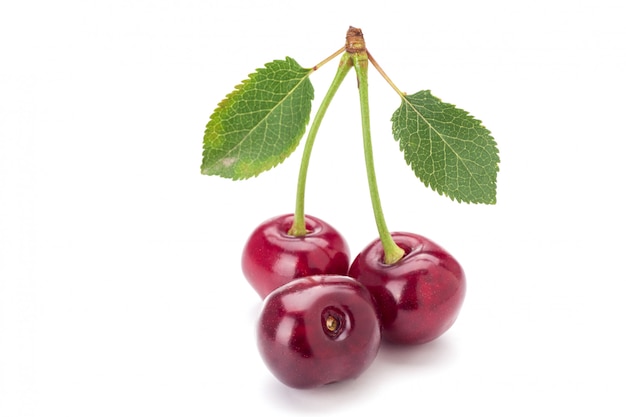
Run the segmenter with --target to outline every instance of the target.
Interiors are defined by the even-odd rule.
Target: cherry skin
[[[313,216],[305,215],[305,222],[308,233],[304,236],[298,237],[287,234],[293,223],[294,214],[286,214],[269,219],[258,226],[252,233],[244,247],[242,259],[242,267],[244,275],[248,281],[261,297],[265,298],[270,292],[296,278],[313,275],[328,274],[346,275],[350,264],[350,254],[347,242],[338,231],[327,223]]]
[[[262,358],[275,377],[286,385],[295,388],[312,388],[331,383],[356,378],[372,363],[380,348],[381,330],[378,315],[373,299],[365,287],[350,277],[335,275],[320,275],[296,279],[270,293],[264,301],[257,329],[257,344]]]
[[[366,286],[376,301],[380,313],[384,340],[400,344],[419,344],[429,342],[440,336],[452,326],[456,319],[463,302],[466,291],[466,282],[464,273],[458,262],[443,248],[422,236],[404,232],[392,233],[392,238],[405,252],[405,256],[393,265],[384,264],[384,253],[379,238],[372,242],[356,257],[349,271],[349,276],[353,277]]]

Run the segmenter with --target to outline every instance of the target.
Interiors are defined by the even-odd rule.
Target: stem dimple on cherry
[[[339,325],[339,322],[334,316],[330,315],[326,318],[326,327],[329,331],[334,332],[338,329]]]

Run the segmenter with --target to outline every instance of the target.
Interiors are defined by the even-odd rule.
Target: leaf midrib
[[[238,144],[232,148],[227,151],[213,166],[219,165],[219,161],[220,161],[232,155],[235,151],[239,151],[243,145],[257,129],[262,124],[268,119],[270,115],[278,109],[294,92],[296,90],[305,82],[313,71],[311,68],[298,83],[280,100],[271,108],[263,118],[259,120],[253,128],[248,131],[244,137],[242,137]]]
[[[422,114],[416,107],[415,105],[408,100],[406,95],[403,95],[402,98],[407,105],[412,109],[413,109],[420,119],[428,126],[430,130],[434,132],[442,141],[454,154],[457,158],[463,165],[465,169],[469,174],[472,181],[478,185],[485,195],[489,195],[488,188],[486,193],[485,190],[486,185],[481,184],[475,177],[472,172],[468,167],[464,158],[463,159],[448,142],[445,138],[443,134],[438,131]]]

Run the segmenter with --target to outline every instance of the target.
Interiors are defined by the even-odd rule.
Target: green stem
[[[352,66],[352,59],[350,54],[346,53],[341,58],[337,72],[312,122],[305,144],[302,157],[299,174],[296,197],[296,204],[293,224],[288,233],[292,236],[304,236],[307,232],[306,228],[304,207],[306,180],[309,163],[315,139],[323,118],[329,105],[342,82]]]
[[[385,254],[384,261],[387,264],[393,264],[401,259],[404,255],[404,250],[395,243],[387,227],[384,217],[378,189],[374,166],[372,143],[371,137],[369,103],[368,92],[368,57],[366,51],[353,53],[353,60],[358,82],[362,122],[363,144],[370,196],[380,240]]]

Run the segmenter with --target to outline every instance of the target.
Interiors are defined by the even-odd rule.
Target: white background
[[[140,1],[4,1],[0,7],[0,403],[0,416],[164,416],[265,415],[357,415],[361,412],[447,416],[475,413],[486,416],[590,414],[600,416],[624,416],[625,360],[624,173],[626,43],[625,8],[622,1],[426,2]],[[255,346],[254,325],[262,303],[240,273],[240,251],[250,231],[264,219],[293,210],[301,146],[284,164],[249,181],[237,182],[199,174],[205,124],[219,101],[252,71],[269,61],[290,56],[307,68],[341,48],[348,26],[362,27],[370,51],[399,87],[410,94],[424,89],[480,118],[498,142],[501,159],[496,206],[457,204],[424,187],[406,166],[391,133],[389,120],[400,99],[374,70],[370,78],[375,159],[388,227],[422,234],[445,246],[465,266],[469,294],[456,325],[437,341],[414,349],[383,346],[375,362],[359,379],[314,390],[294,390],[281,385],[265,368]],[[352,74],[341,88],[321,128],[310,166],[306,211],[330,222],[346,236],[354,255],[376,236],[363,167],[357,92]],[[337,66],[335,60],[310,77],[316,89],[314,112]]]

